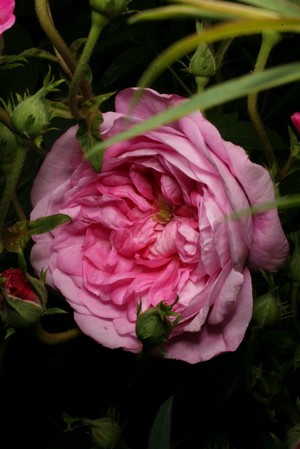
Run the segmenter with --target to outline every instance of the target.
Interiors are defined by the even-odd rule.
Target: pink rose
[[[15,6],[15,1],[13,0],[0,0],[0,36],[8,29],[12,27],[15,22],[15,17],[13,13]]]
[[[291,119],[293,123],[299,134],[300,134],[300,112],[295,112],[291,117]]]
[[[167,343],[163,347],[166,357],[184,360],[193,363],[209,359],[218,354],[236,349],[242,340],[252,315],[252,290],[249,269],[274,271],[287,259],[288,243],[282,230],[277,209],[227,222],[224,218],[233,212],[274,199],[274,188],[268,172],[261,166],[251,162],[243,149],[222,139],[216,128],[196,111],[191,115],[130,140],[110,147],[105,154],[102,172],[97,174],[84,159],[75,135],[77,127],[71,128],[57,140],[37,175],[32,192],[33,209],[31,219],[56,213],[63,213],[72,216],[72,222],[62,226],[49,233],[36,236],[31,255],[31,262],[36,271],[48,269],[47,282],[62,293],[74,309],[76,322],[83,332],[108,348],[120,348],[137,353],[142,348],[135,332],[137,306],[141,302],[143,312],[163,301],[170,305],[174,303],[173,311],[180,315],[180,321],[172,330]],[[161,95],[150,89],[145,91],[131,119],[131,123],[138,123],[185,100],[175,95]],[[122,131],[128,126],[127,111],[134,89],[126,89],[118,94],[116,100],[116,112],[105,112],[101,132],[104,139]]]

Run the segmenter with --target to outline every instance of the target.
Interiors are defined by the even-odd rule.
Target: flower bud
[[[294,112],[296,113],[292,114],[291,119],[293,123],[299,134],[300,134],[300,112]]]
[[[16,131],[27,136],[35,136],[44,132],[49,122],[53,117],[47,102],[45,98],[48,93],[57,91],[57,86],[63,82],[63,80],[52,81],[49,71],[46,77],[42,88],[33,95],[26,98],[17,105],[13,110],[11,114],[11,120]],[[17,99],[21,99],[19,95]]]
[[[140,313],[141,306],[139,306],[136,324],[136,334],[138,339],[148,348],[159,347],[168,340],[168,338],[173,328],[178,322],[180,318],[176,312],[172,312],[173,303],[170,307],[163,302],[161,302],[155,307],[151,307],[143,313]],[[170,316],[176,316],[175,320],[171,323]]]
[[[113,449],[120,445],[119,444],[122,438],[122,431],[118,422],[114,419],[110,417],[106,417],[88,421],[89,432],[96,449]],[[87,420],[85,422],[87,425]]]
[[[277,295],[270,291],[269,292],[259,297],[254,301],[253,320],[256,324],[263,327],[267,327],[277,323],[280,319],[281,315],[281,306],[280,301]]]
[[[38,135],[47,125],[49,121],[49,117],[47,108],[44,103],[43,99],[40,95],[36,94],[35,95],[28,97],[15,108],[11,116],[12,121],[13,125],[17,132],[27,134],[25,135],[31,136]]]
[[[90,4],[93,10],[94,11],[109,18],[122,14],[125,10],[127,6],[128,2],[128,0],[90,0]]]
[[[300,449],[300,425],[298,424],[297,424],[294,426],[288,431],[287,436],[287,445],[288,449]]]
[[[11,268],[1,273],[0,282],[0,315],[5,325],[9,327],[25,327],[34,324],[46,310],[47,292],[45,287],[43,281],[33,277],[28,274],[24,275],[23,274],[20,269],[15,269]]]
[[[209,78],[215,74],[216,70],[216,63],[214,55],[212,51],[209,46],[205,43],[198,46],[190,61],[189,68],[189,73],[190,73],[196,76],[205,77]]]

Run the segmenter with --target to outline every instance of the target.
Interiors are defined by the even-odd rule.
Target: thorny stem
[[[77,63],[73,55],[66,44],[61,36],[55,27],[52,19],[50,10],[48,0],[35,0],[35,8],[36,12],[39,22],[45,33],[56,49],[60,56],[57,60],[65,71],[65,63],[69,70],[67,74],[72,76],[76,70]],[[86,99],[94,97],[90,87],[88,83],[83,76],[80,80],[80,89],[84,98]],[[75,112],[77,117],[79,117],[80,113],[77,108]]]
[[[273,150],[266,132],[262,122],[260,115],[258,111],[258,91],[248,95],[248,112],[253,125],[257,133],[263,147],[269,167],[271,168],[275,165],[276,167],[276,159]],[[254,69],[254,73],[258,72],[263,71],[265,67],[270,54],[275,45],[281,40],[281,35],[276,32],[266,32],[262,34],[262,40],[261,45]]]
[[[69,103],[70,109],[74,116],[78,112],[77,101],[77,97],[78,89],[82,75],[94,49],[95,45],[102,30],[107,23],[108,19],[102,15],[92,10],[92,22],[89,34],[85,46],[81,55],[79,61],[72,79],[71,84],[69,95]],[[81,114],[79,111],[79,116],[76,117],[81,119]]]
[[[10,173],[7,175],[5,188],[1,198],[0,205],[0,236],[2,231],[9,208],[11,202],[15,196],[17,184],[21,173],[26,156],[28,148],[20,139],[17,143]]]

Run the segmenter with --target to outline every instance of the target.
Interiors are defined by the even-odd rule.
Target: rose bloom
[[[15,17],[13,13],[14,11],[15,5],[15,1],[13,0],[0,0],[0,36],[8,29],[12,27],[15,22]]]
[[[300,135],[300,112],[294,112],[296,113],[292,114],[291,119],[295,127],[299,133]]]
[[[171,306],[181,317],[163,348],[166,357],[178,359],[193,363],[209,359],[218,354],[236,349],[242,340],[252,315],[252,292],[250,270],[275,271],[287,258],[288,244],[275,209],[258,214],[244,216],[238,220],[225,220],[233,212],[275,199],[274,188],[269,174],[262,166],[252,163],[242,148],[222,139],[216,128],[198,112],[174,122],[106,149],[101,173],[96,173],[84,158],[75,134],[78,128],[72,127],[56,141],[36,177],[32,192],[33,209],[31,219],[57,213],[69,214],[73,221],[50,232],[36,236],[31,255],[31,262],[36,271],[48,269],[47,283],[62,293],[75,311],[75,320],[82,331],[106,347],[123,349],[134,352],[141,351],[141,343],[136,336],[137,305],[141,302],[143,312],[163,301]],[[131,124],[139,123],[185,100],[177,95],[162,95],[147,88],[130,118]],[[128,128],[127,110],[135,89],[127,89],[117,94],[115,112],[104,113],[101,134],[104,140]]]

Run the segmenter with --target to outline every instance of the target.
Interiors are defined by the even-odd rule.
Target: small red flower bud
[[[291,117],[291,119],[293,123],[299,134],[300,134],[300,112],[295,112]]]
[[[47,293],[42,281],[32,277],[28,274],[24,275],[20,269],[11,268],[1,273],[0,282],[0,316],[6,326],[17,327],[21,327],[30,325],[37,321],[45,311]]]

